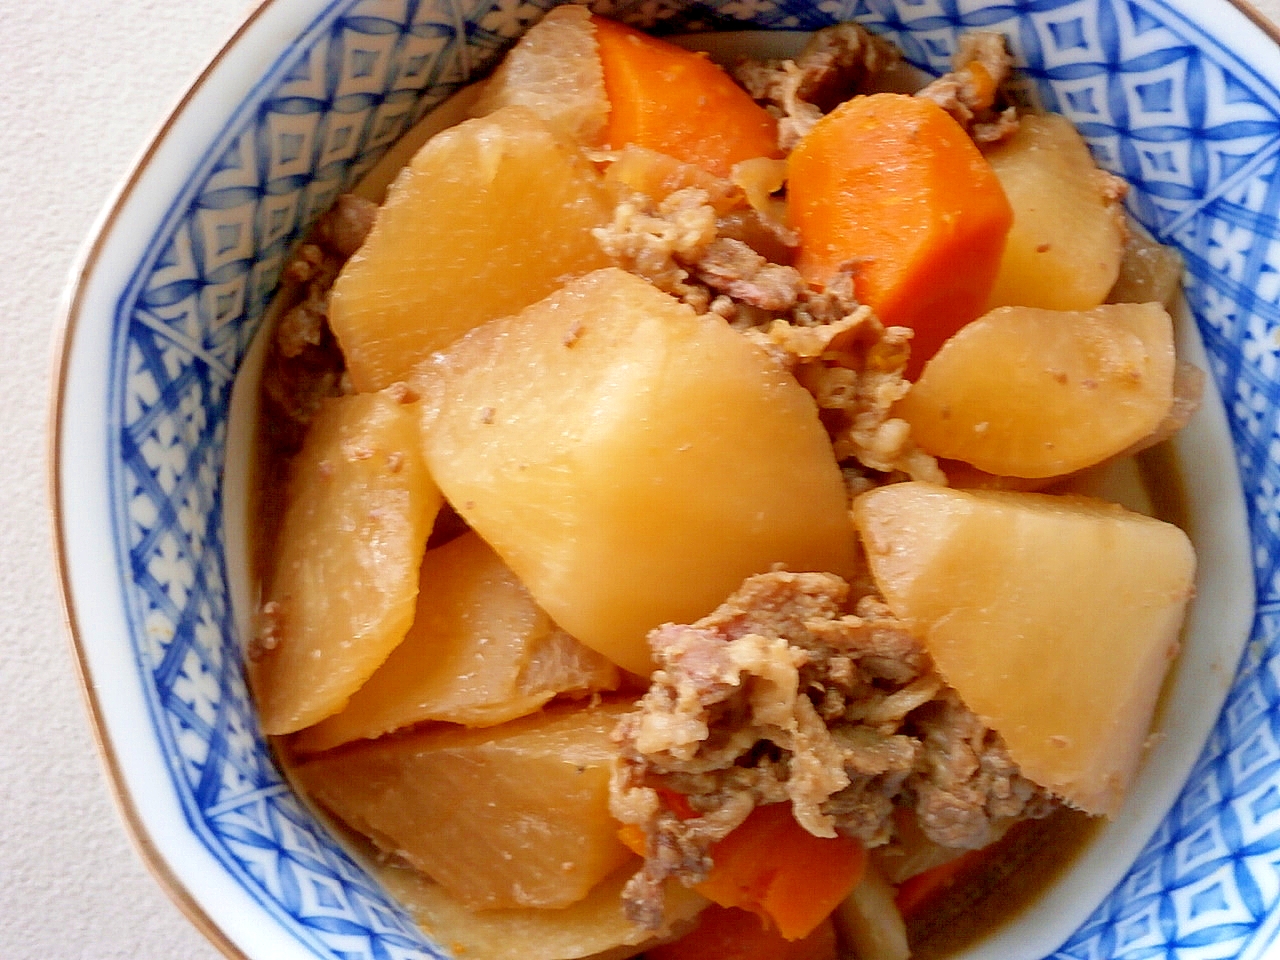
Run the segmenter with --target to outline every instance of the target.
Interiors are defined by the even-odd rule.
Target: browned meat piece
[[[618,820],[641,827],[647,837],[646,861],[623,894],[634,921],[655,924],[662,914],[662,883],[671,876],[693,885],[708,875],[710,847],[740,824],[755,806],[789,801],[797,821],[816,836],[849,835],[875,847],[891,839],[895,804],[916,803],[929,819],[925,830],[968,842],[982,833],[986,819],[1016,816],[1042,798],[1016,772],[997,737],[964,708],[937,675],[920,644],[873,594],[859,595],[850,614],[851,587],[835,574],[774,572],[750,578],[712,614],[691,625],[666,625],[649,634],[658,668],[637,710],[624,718],[615,732],[622,756],[611,786],[611,808]],[[670,792],[681,794],[697,816],[683,819],[663,799]]]
[[[1005,138],[1017,129],[1017,113],[1012,107],[999,108],[996,95],[1011,72],[1013,61],[1002,35],[991,32],[977,32],[961,36],[953,60],[953,71],[937,78],[915,94],[919,97],[936,102],[964,127],[977,143],[994,143]]]
[[[906,787],[914,796],[917,819],[926,836],[935,843],[952,848],[978,849],[996,840],[1009,821],[1044,816],[1053,808],[1045,792],[1020,774],[997,734],[984,726],[961,702],[955,692],[950,690],[921,710],[914,720],[924,744],[920,771],[907,780]]]
[[[884,327],[868,308],[858,308],[835,322],[825,318],[848,305],[847,301],[825,302],[819,294],[802,300],[788,323],[778,320],[745,333],[776,356],[814,397],[832,439],[838,461],[854,460],[871,471],[900,474],[945,485],[945,479],[934,458],[917,448],[906,422],[891,415],[893,405],[905,395],[911,384],[904,378],[911,332],[903,327]],[[824,322],[801,326],[802,313]]]
[[[747,209],[731,211],[722,215],[717,222],[718,237],[740,240],[771,263],[787,265],[793,263],[795,249],[798,245],[798,235],[783,224],[761,215],[756,210]]]
[[[326,296],[329,283],[319,282],[308,282],[303,285],[306,293],[302,300],[289,309],[281,318],[276,329],[275,344],[281,355],[286,358],[298,357],[308,346],[317,346],[322,342],[327,323]],[[285,269],[294,269],[294,264],[298,265],[296,272],[301,273],[306,267],[306,261],[297,258]],[[304,247],[303,253],[320,249],[309,244]]]
[[[855,23],[844,23],[817,31],[796,60],[746,61],[735,68],[734,75],[749,93],[779,118],[779,147],[788,152],[823,114],[854,94],[863,91],[873,78],[899,62],[900,54],[896,47]]]
[[[901,58],[900,52],[894,44],[871,33],[857,23],[843,23],[817,31],[808,42],[795,62],[802,75],[797,93],[800,98],[815,105],[825,113],[852,96],[865,90],[878,76],[897,64]]]
[[[894,685],[909,686],[932,671],[932,663],[918,641],[891,612],[883,600],[871,593],[871,587],[866,585],[853,610],[857,617],[824,620],[810,619],[807,625],[814,639],[835,654],[854,657],[862,671],[874,681],[884,681]],[[884,716],[873,713],[867,704],[857,708],[858,718],[864,722],[894,723],[915,706]],[[898,709],[902,701],[891,696],[885,700],[891,711]]]
[[[722,291],[735,300],[767,311],[784,312],[793,309],[801,295],[807,290],[807,285],[795,267],[770,263],[743,241],[718,236],[692,264],[695,276],[714,290]]]
[[[289,455],[299,449],[304,431],[324,397],[340,394],[344,367],[341,352],[327,325],[327,295],[343,264],[363,242],[376,216],[377,204],[351,195],[343,195],[317,222],[307,240],[301,245],[282,271],[283,298],[289,305],[279,320],[265,362],[262,398],[267,409],[268,443],[277,453]]]
[[[791,311],[808,287],[793,267],[769,261],[745,240],[722,234],[722,230],[755,239],[762,245],[785,246],[788,234],[769,230],[760,218],[739,210],[723,218],[719,217],[706,191],[698,188],[683,188],[657,202],[639,193],[617,205],[612,223],[594,232],[603,250],[624,268],[644,277],[659,288],[691,304],[698,313],[709,312],[717,294],[722,292],[732,303],[718,303],[715,312],[738,321],[742,306],[763,311],[765,317]]]
[[[1018,116],[1015,107],[1008,107],[995,114],[993,119],[986,121],[975,121],[969,128],[970,135],[977,144],[991,144],[999,142],[1009,137],[1018,129]]]
[[[674,191],[658,203],[639,192],[617,204],[612,223],[593,231],[604,252],[623,268],[643,277],[665,292],[686,300],[695,293],[694,308],[704,313],[710,300],[704,288],[698,294],[694,288],[698,285],[689,283],[689,266],[701,256],[717,235],[717,215],[707,191],[696,188],[686,188]]]
[[[883,843],[888,839],[895,797],[900,792],[919,756],[919,743],[907,735],[875,735],[861,727],[839,726],[835,732],[835,738],[845,752],[845,770],[857,771],[850,785],[832,796],[823,806],[823,810],[839,823],[841,832],[867,841]]]
[[[296,353],[288,357],[281,348],[269,350],[265,361],[262,398],[267,414],[264,418],[267,431],[266,442],[275,454],[287,456],[299,450],[306,427],[318,411],[321,401],[326,397],[340,395],[344,368],[341,353],[325,321],[322,313],[312,329],[319,339],[313,344],[302,342]],[[291,324],[317,319],[316,314],[300,311],[290,313]]]
[[[809,290],[791,321],[797,326],[811,326],[831,324],[849,317],[858,309],[859,303],[855,294],[852,270],[842,270],[829,280],[821,291]]]
[[[333,207],[320,219],[315,228],[316,238],[319,243],[332,251],[344,261],[356,252],[363,243],[372,227],[377,215],[378,204],[352,194],[342,194]]]

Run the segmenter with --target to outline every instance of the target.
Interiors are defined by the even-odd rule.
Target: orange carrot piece
[[[727,177],[735,163],[760,156],[779,157],[776,120],[704,54],[689,51],[609,20],[593,16],[610,110],[607,133],[608,144],[615,150],[631,144],[652,149],[703,168],[720,177]]]
[[[709,878],[695,889],[720,906],[743,908],[768,919],[785,940],[802,940],[820,925],[861,879],[867,857],[861,843],[845,837],[823,838],[813,836],[794,820],[788,804],[775,804],[755,809],[745,822],[709,850],[714,865]]]
[[[789,157],[789,215],[801,241],[796,265],[807,281],[822,286],[845,264],[852,264],[858,300],[871,305],[885,324],[908,326],[914,330],[908,376],[913,379],[930,356],[956,329],[981,314],[997,273],[1013,213],[994,172],[962,127],[933,102],[896,93],[851,98],[816,124]]]
[[[713,868],[707,879],[694,888],[719,906],[737,908],[753,913],[786,941],[802,940],[818,928],[861,879],[867,858],[861,843],[845,837],[817,838],[795,822],[787,803],[756,808],[741,825],[709,849]],[[646,833],[634,824],[623,824],[616,833],[623,844],[639,856],[646,856]],[[665,804],[683,820],[696,816],[682,795],[659,789]]]
[[[970,850],[951,860],[908,878],[899,886],[894,901],[904,919],[909,921],[915,913],[932,901],[958,880],[962,874],[985,858],[987,849]]]
[[[742,910],[722,907],[713,904],[704,909],[695,928],[679,940],[647,950],[645,956],[651,960],[835,960],[837,953],[836,933],[832,921],[828,918],[803,939],[786,941],[779,933],[764,926],[757,918]]]

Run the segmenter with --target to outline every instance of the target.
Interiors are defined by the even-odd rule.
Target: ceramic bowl
[[[469,81],[483,74],[545,8],[524,0],[267,0],[207,68],[166,123],[101,219],[69,291],[55,398],[53,481],[60,564],[74,643],[109,773],[142,852],[186,911],[227,955],[265,960],[443,957],[290,791],[260,734],[241,668],[245,615],[244,417],[232,413],[232,392],[292,245],[334,198],[372,170],[401,136]],[[1023,69],[1028,97],[1072,118],[1102,164],[1130,181],[1129,210],[1157,237],[1181,250],[1186,265],[1182,348],[1209,370],[1217,391],[1179,446],[1202,573],[1184,655],[1169,687],[1159,737],[1126,810],[1039,904],[970,953],[1003,958],[1262,957],[1280,929],[1280,503],[1280,47],[1259,16],[1228,0],[602,0],[597,11],[669,33],[754,29],[809,30],[852,17],[894,38],[918,68],[942,71],[960,29],[994,29],[1007,34]]]

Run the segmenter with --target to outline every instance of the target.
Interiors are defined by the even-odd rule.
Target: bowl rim
[[[65,437],[70,356],[73,340],[81,327],[88,282],[129,200],[134,196],[143,175],[178,122],[229,56],[270,10],[295,0],[259,0],[234,26],[168,108],[101,207],[83,243],[76,252],[59,299],[52,337],[50,385],[46,419],[46,487],[55,571],[63,622],[85,709],[113,803],[137,855],[161,889],[210,944],[230,960],[255,960],[238,946],[177,873],[155,838],[127,783],[117,745],[110,733],[83,637],[71,578],[66,520],[62,448]],[[334,0],[321,0],[313,6],[320,10]]]
[[[53,559],[64,625],[92,734],[100,756],[112,800],[134,848],[149,872],[175,905],[218,951],[232,960],[256,960],[243,950],[177,873],[171,858],[164,852],[127,781],[117,741],[111,733],[86,646],[70,570],[64,447],[67,431],[69,376],[72,345],[83,326],[88,284],[129,202],[136,196],[141,180],[180,122],[238,48],[270,14],[283,13],[297,29],[288,34],[291,38],[322,12],[347,0],[257,0],[183,89],[145,140],[144,144],[101,207],[72,262],[56,309],[51,338],[51,372],[46,417],[46,485]],[[1238,11],[1275,46],[1280,49],[1280,21],[1263,14],[1251,0],[1223,0]],[[565,0],[549,0],[552,6]]]

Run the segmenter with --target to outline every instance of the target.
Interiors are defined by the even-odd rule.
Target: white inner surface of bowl
[[[503,3],[465,11],[448,4],[342,0],[304,17],[300,4],[277,3],[251,25],[163,136],[101,237],[73,304],[59,442],[68,586],[101,724],[148,843],[202,910],[249,956],[431,956],[428,944],[288,792],[257,733],[242,676],[227,584],[244,584],[243,554],[233,538],[242,518],[222,480],[230,386],[269,300],[286,251],[314,216],[373,166],[393,141],[541,14],[534,5]],[[1056,894],[981,949],[1006,958],[1061,951],[1069,956],[1223,956],[1262,950],[1274,937],[1280,885],[1272,865],[1280,845],[1280,749],[1267,718],[1280,700],[1272,671],[1280,470],[1275,463],[1278,269],[1274,199],[1280,195],[1280,98],[1273,91],[1280,67],[1275,46],[1227,3],[1041,1],[1032,11],[981,3],[728,1],[707,6],[613,5],[600,11],[678,29],[737,26],[812,28],[852,16],[894,37],[916,65],[944,70],[957,30],[983,28],[1008,34],[1043,102],[1077,122],[1103,164],[1135,184],[1130,210],[1188,260],[1187,296],[1227,409],[1208,408],[1180,443],[1203,573],[1186,655],[1174,678],[1164,730],[1125,814],[1072,870]],[[1254,644],[1235,675],[1252,608],[1250,557],[1260,586]],[[1240,465],[1253,533],[1247,545],[1235,468]],[[1189,323],[1181,332],[1195,359]],[[281,53],[279,36],[299,38]]]

